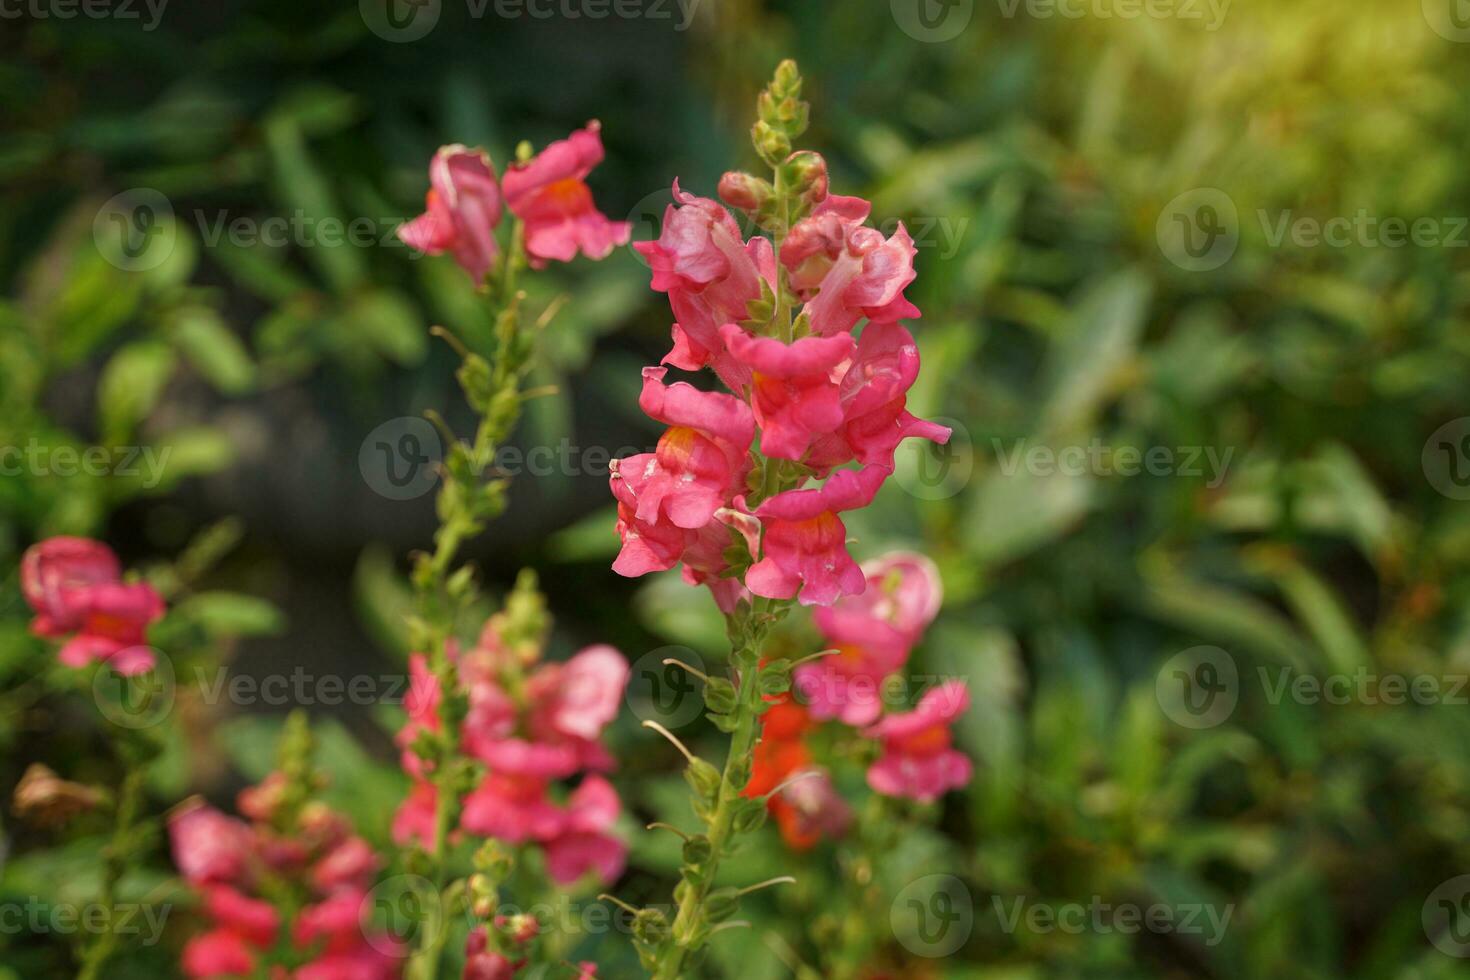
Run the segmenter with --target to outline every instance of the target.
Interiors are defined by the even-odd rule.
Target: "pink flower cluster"
[[[540,932],[539,922],[531,915],[522,914],[514,916],[496,916],[492,923],[496,937],[504,949],[493,948],[489,928],[481,925],[472,931],[466,943],[466,959],[462,980],[512,980],[527,963],[525,951]],[[596,980],[596,963],[584,961],[576,965],[576,973],[570,980]]]
[[[586,648],[563,663],[543,662],[527,672],[519,657],[502,642],[492,620],[473,649],[457,655],[458,676],[468,695],[470,708],[458,736],[463,753],[484,763],[487,770],[477,787],[465,799],[459,827],[466,832],[515,844],[533,841],[543,848],[549,873],[558,883],[572,884],[590,870],[606,883],[622,874],[627,845],[609,833],[622,808],[612,785],[598,773],[612,768],[613,760],[598,741],[605,726],[615,718],[631,671],[619,651],[605,644]],[[420,654],[411,659],[411,686],[406,705],[410,719],[398,735],[404,769],[414,778],[414,787],[395,817],[393,834],[402,843],[416,838],[427,845],[432,841],[437,790],[414,746],[421,733],[441,731],[439,682]],[[587,773],[562,806],[551,801],[551,784],[581,773]]]
[[[21,561],[22,594],[35,613],[30,629],[38,636],[65,639],[58,656],[64,665],[80,669],[95,661],[107,662],[118,674],[135,675],[152,669],[155,655],[146,644],[147,627],[165,614],[165,603],[157,591],[147,583],[123,581],[118,557],[105,544],[85,538],[60,536],[47,539],[29,548]]]
[[[190,978],[249,977],[261,975],[262,965],[274,967],[268,976],[294,980],[390,980],[400,975],[398,947],[389,937],[366,931],[364,903],[380,861],[366,841],[353,833],[347,819],[318,803],[307,803],[288,834],[276,829],[284,777],[279,772],[241,793],[237,804],[249,823],[220,812],[196,798],[181,805],[168,820],[174,861],[184,878],[198,890],[211,928],[189,940],[183,951],[182,970]],[[288,923],[274,901],[284,893],[294,893],[303,903]],[[284,945],[294,969],[281,965],[277,959]]]
[[[864,736],[879,741],[882,755],[867,773],[868,784],[878,793],[929,802],[968,783],[973,772],[969,758],[953,748],[950,726],[969,706],[968,690],[962,681],[949,681],[928,690],[912,712],[883,714],[883,683],[903,669],[911,652],[937,614],[942,600],[942,585],[935,565],[919,554],[895,552],[863,564],[862,569],[868,583],[865,592],[817,610],[813,618],[821,634],[839,652],[797,667],[794,686],[797,700],[805,704],[814,720],[835,720],[861,729]]]
[[[792,227],[779,250],[764,236],[744,240],[734,216],[721,203],[682,192],[676,180],[658,240],[634,244],[652,268],[652,287],[667,294],[674,316],[673,347],[662,363],[687,372],[710,367],[732,393],[704,392],[685,382],[665,383],[667,367],[645,368],[640,408],[668,428],[653,451],[614,461],[610,485],[618,503],[621,550],[613,568],[634,577],[682,564],[686,581],[709,585],[726,612],[748,594],[823,606],[864,589],[865,579],[846,549],[846,529],[839,514],[867,506],[893,468],[895,447],[909,435],[946,442],[949,430],[910,415],[905,398],[919,371],[919,350],[902,321],[920,313],[902,294],[914,277],[915,247],[901,223],[890,238],[866,224],[869,202],[826,194],[825,167],[817,157],[821,177],[812,182],[813,209]],[[753,448],[765,459],[797,462],[806,478],[826,479],[820,487],[787,489],[747,507],[747,481],[757,464]],[[800,306],[790,341],[762,333],[783,287]],[[753,559],[743,579],[727,573],[731,529],[738,531]],[[732,204],[742,199],[727,174]]]
[[[543,267],[548,260],[568,262],[579,252],[592,259],[602,259],[617,245],[627,242],[632,228],[628,222],[609,221],[596,207],[585,179],[604,156],[599,124],[593,120],[583,129],[553,143],[528,161],[511,164],[499,180],[488,153],[456,144],[440,147],[431,163],[425,213],[397,229],[399,237],[410,246],[431,255],[450,253],[478,285],[487,276],[499,252],[495,231],[506,208],[524,223],[525,249],[533,267]]]

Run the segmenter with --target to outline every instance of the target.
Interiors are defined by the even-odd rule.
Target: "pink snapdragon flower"
[[[907,437],[924,437],[943,445],[949,441],[950,429],[912,416],[906,409],[906,394],[918,375],[920,365],[918,348],[907,328],[896,322],[866,324],[858,341],[853,359],[841,368],[839,391],[842,419],[815,443],[805,462],[820,472],[856,460],[864,465],[877,464],[891,467],[898,444]]]
[[[640,522],[651,524],[666,516],[673,525],[690,531],[708,525],[718,511],[742,485],[748,468],[748,453],[756,428],[751,409],[740,399],[730,395],[700,391],[685,382],[663,385],[666,368],[644,368],[640,407],[652,418],[671,426],[660,439],[649,470],[638,494],[635,515]]]
[[[67,667],[82,668],[95,661],[107,662],[119,675],[136,675],[152,669],[156,658],[146,644],[148,627],[164,615],[166,606],[158,592],[147,583],[121,581],[118,559],[106,545],[84,538],[54,537],[29,548],[21,560],[22,593],[36,614],[30,626],[34,634],[50,638],[66,638],[57,657]]]
[[[833,377],[834,368],[850,358],[855,346],[852,336],[844,334],[830,337],[806,337],[787,344],[773,338],[753,337],[734,324],[725,324],[720,333],[733,358],[751,372],[751,404],[761,429],[761,452],[769,457],[801,461],[815,440],[837,428],[845,420],[839,388]]]
[[[928,691],[912,712],[889,715],[863,733],[882,743],[882,756],[868,769],[867,780],[871,788],[884,795],[910,798],[927,804],[946,792],[967,785],[974,769],[968,757],[953,748],[950,726],[970,705],[967,686],[962,681],[948,681]]]
[[[79,537],[57,536],[45,540],[29,548],[22,557],[20,573],[23,596],[36,614],[31,624],[32,633],[45,637],[61,637],[79,630],[88,612],[84,599],[90,586],[120,581],[122,569],[114,552],[101,542]]]
[[[612,785],[600,776],[590,775],[571,793],[561,832],[546,844],[547,869],[553,880],[564,885],[573,884],[589,871],[593,871],[601,882],[612,882],[621,875],[626,862],[627,846],[621,839],[608,833],[615,823],[621,811],[620,801]]]
[[[836,719],[855,727],[873,724],[882,712],[882,683],[904,666],[910,652],[939,611],[943,588],[936,568],[930,560],[915,553],[895,552],[862,564],[868,587],[861,594],[846,596],[830,606],[814,610],[814,622],[826,641],[840,652],[797,667],[794,687],[816,719]]]
[[[542,267],[547,260],[568,262],[579,252],[591,259],[605,258],[615,246],[628,242],[632,225],[625,221],[611,221],[597,209],[585,178],[604,157],[599,122],[593,121],[564,140],[554,141],[529,161],[510,164],[502,180],[507,207],[525,223],[525,247],[534,267]]]
[[[844,595],[860,593],[867,586],[865,577],[846,549],[846,528],[838,513],[868,506],[890,471],[875,465],[855,471],[846,470],[835,473],[818,489],[802,489],[783,492],[761,503],[755,512],[764,527],[762,559],[751,566],[744,581],[752,593],[770,598],[798,598],[802,605],[829,605]]]
[[[169,818],[169,833],[175,862],[186,880],[201,892],[203,912],[211,927],[186,942],[180,963],[183,973],[190,978],[253,977],[265,966],[271,975],[294,980],[390,980],[398,976],[398,952],[393,940],[364,930],[363,910],[372,876],[381,864],[367,842],[353,833],[347,819],[318,803],[307,803],[284,834],[278,825],[282,778],[274,773],[261,785],[241,793],[243,809],[251,812],[252,824],[229,817],[195,798],[182,806]],[[303,900],[294,909],[295,920],[287,923],[271,900],[284,886]],[[296,954],[307,961],[288,973],[270,961],[287,937]],[[273,883],[268,890],[261,886],[267,875]]]
[[[478,285],[493,266],[498,250],[494,232],[502,216],[503,203],[493,164],[484,150],[472,150],[459,143],[440,147],[430,163],[430,189],[426,196],[426,212],[398,228],[398,237],[411,247],[430,255],[451,252],[460,265]]]
[[[859,199],[830,196],[794,227],[781,249],[780,260],[789,272],[791,284],[805,300],[813,331],[822,336],[849,332],[864,317],[876,323],[919,318],[920,312],[902,295],[905,288],[916,278],[914,259],[917,250],[902,222],[886,240],[880,231],[862,224],[871,205]]]

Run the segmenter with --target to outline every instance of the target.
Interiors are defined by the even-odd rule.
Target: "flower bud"
[[[783,164],[783,179],[791,189],[809,205],[814,205],[824,200],[828,194],[829,180],[827,166],[824,159],[820,154],[810,151],[794,152]]]
[[[696,758],[689,765],[686,770],[686,779],[690,785],[701,798],[712,801],[716,798],[721,780],[721,774],[713,765],[703,760]]]
[[[766,664],[760,671],[758,679],[758,686],[761,694],[769,696],[777,696],[785,693],[790,689],[792,664],[788,659],[779,659]]]
[[[729,171],[720,178],[717,189],[719,197],[729,206],[751,213],[759,211],[774,195],[774,188],[769,182],[742,171]]]
[[[733,684],[725,678],[711,677],[705,685],[704,694],[704,700],[707,707],[716,714],[728,714],[734,711],[737,703],[736,693]]]
[[[736,812],[732,822],[733,829],[740,834],[752,833],[761,827],[766,820],[767,812],[765,805],[758,800],[746,800]]]
[[[713,853],[711,842],[705,835],[698,835],[690,838],[683,844],[683,859],[686,864],[693,865],[703,865],[709,860]]]
[[[758,153],[768,162],[773,163],[790,155],[792,149],[789,137],[764,120],[756,122],[752,130],[752,141]]]
[[[633,934],[638,941],[651,946],[656,946],[665,942],[670,934],[670,925],[665,915],[657,909],[645,908],[636,913],[633,923]]]
[[[738,912],[740,903],[740,896],[738,891],[730,886],[709,892],[704,903],[704,910],[707,920],[712,923],[722,922],[730,918]]]
[[[102,794],[94,788],[61,779],[53,770],[37,762],[27,769],[14,790],[13,809],[23,819],[42,825],[53,826],[64,824],[76,816],[97,807],[103,800]]]

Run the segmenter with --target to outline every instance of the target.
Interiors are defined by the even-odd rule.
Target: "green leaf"
[[[213,309],[195,306],[183,308],[175,313],[170,322],[171,335],[187,359],[214,387],[225,394],[237,395],[253,389],[255,382],[255,367],[245,346]]]
[[[98,410],[100,430],[111,440],[124,440],[130,437],[136,426],[151,413],[173,372],[177,362],[174,352],[165,342],[149,340],[131,343],[119,349],[109,360],[98,382]]]

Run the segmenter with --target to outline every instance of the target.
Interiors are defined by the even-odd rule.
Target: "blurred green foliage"
[[[37,537],[60,532],[102,535],[142,559],[177,551],[219,508],[198,486],[300,461],[250,453],[230,414],[303,390],[351,433],[447,400],[449,379],[425,341],[430,322],[473,336],[487,328],[456,268],[377,243],[422,202],[424,163],[439,142],[484,143],[501,162],[521,135],[542,143],[597,115],[604,121],[609,157],[593,184],[609,214],[658,215],[673,177],[700,194],[743,156],[749,101],[779,56],[799,59],[813,106],[810,144],[827,152],[836,191],[872,196],[876,220],[904,219],[918,242],[923,374],[909,407],[957,427],[949,450],[903,449],[898,478],[851,526],[860,556],[903,545],[934,555],[946,577],[947,605],[912,670],[968,678],[975,702],[960,734],[978,769],[971,791],[947,800],[938,831],[907,837],[872,869],[889,896],[928,872],[959,875],[972,896],[973,935],[951,960],[924,964],[890,938],[888,906],[851,906],[830,848],[792,858],[771,835],[732,871],[751,881],[792,869],[803,883],[741,909],[771,941],[717,942],[711,967],[730,977],[785,977],[794,962],[819,963],[824,914],[853,916],[897,975],[1017,980],[1088,977],[1433,978],[1466,972],[1430,944],[1420,914],[1437,884],[1470,870],[1470,722],[1463,704],[1271,703],[1278,675],[1459,678],[1470,672],[1470,509],[1446,492],[1430,434],[1470,412],[1465,217],[1469,215],[1470,59],[1410,1],[1235,0],[1215,29],[1185,18],[1034,17],[1028,4],[949,4],[969,21],[955,39],[929,44],[903,32],[886,4],[707,2],[684,33],[670,21],[475,20],[453,3],[428,39],[392,45],[369,33],[353,4],[258,0],[170,10],[156,33],[120,21],[35,21],[5,27],[0,91],[7,131],[0,157],[0,445],[173,447],[163,482],[28,473],[0,478],[0,568]],[[497,582],[517,560],[539,567],[559,616],[558,645],[610,639],[631,656],[675,642],[717,661],[724,639],[711,605],[674,582],[622,583],[605,568],[615,544],[601,480],[562,474],[512,490],[536,530],[482,556]],[[568,278],[569,304],[544,342],[557,395],[537,401],[521,436],[527,444],[647,445],[653,434],[635,410],[637,367],[663,354],[668,320],[634,256]],[[0,583],[0,675],[7,786],[37,757],[73,778],[103,780],[86,703],[70,703],[25,628],[14,575]],[[612,733],[635,851],[625,896],[658,901],[679,858],[671,840],[634,831],[635,819],[678,819],[686,802],[673,759],[624,718]],[[172,776],[154,790],[160,806],[193,785],[217,794],[268,765],[273,718],[209,718],[180,710]],[[322,728],[333,797],[381,841],[400,782],[386,740],[396,708]],[[311,623],[319,645],[381,647],[381,664],[400,662],[402,587],[393,550],[355,537],[337,590],[356,597],[360,624]],[[1218,943],[1180,932],[1037,931],[1005,922],[1014,903],[1231,908]],[[171,202],[176,247],[146,273],[109,265],[94,242],[93,217],[110,195],[151,186]],[[1239,672],[1239,705],[1221,725],[1194,731],[1171,720],[1157,696],[1172,657],[1203,644],[1224,649]],[[28,830],[12,840],[3,899],[86,900],[96,839],[53,848]],[[247,524],[255,544],[203,587],[283,594],[314,578],[318,559],[264,512]],[[1177,200],[1208,188],[1231,205],[1236,251],[1216,268],[1193,271],[1169,235]],[[1358,216],[1431,221],[1463,245],[1315,244],[1277,229]],[[61,940],[1,936],[0,975],[42,976],[65,962]],[[232,242],[220,220],[300,216],[311,229],[278,246]],[[276,630],[271,612],[238,599],[212,610],[228,636]],[[167,944],[116,964],[116,977],[170,975],[182,910]],[[1077,473],[1024,464],[1031,450],[1106,447]],[[631,958],[618,935],[587,938],[576,950],[623,976]],[[295,662],[313,662],[313,641],[285,635],[243,647]],[[372,244],[324,246],[315,235],[366,215]],[[1126,475],[1118,450],[1171,451],[1165,472]],[[130,894],[167,888],[164,853]],[[395,542],[401,511],[388,511],[380,535]],[[332,463],[351,470],[355,440]]]

